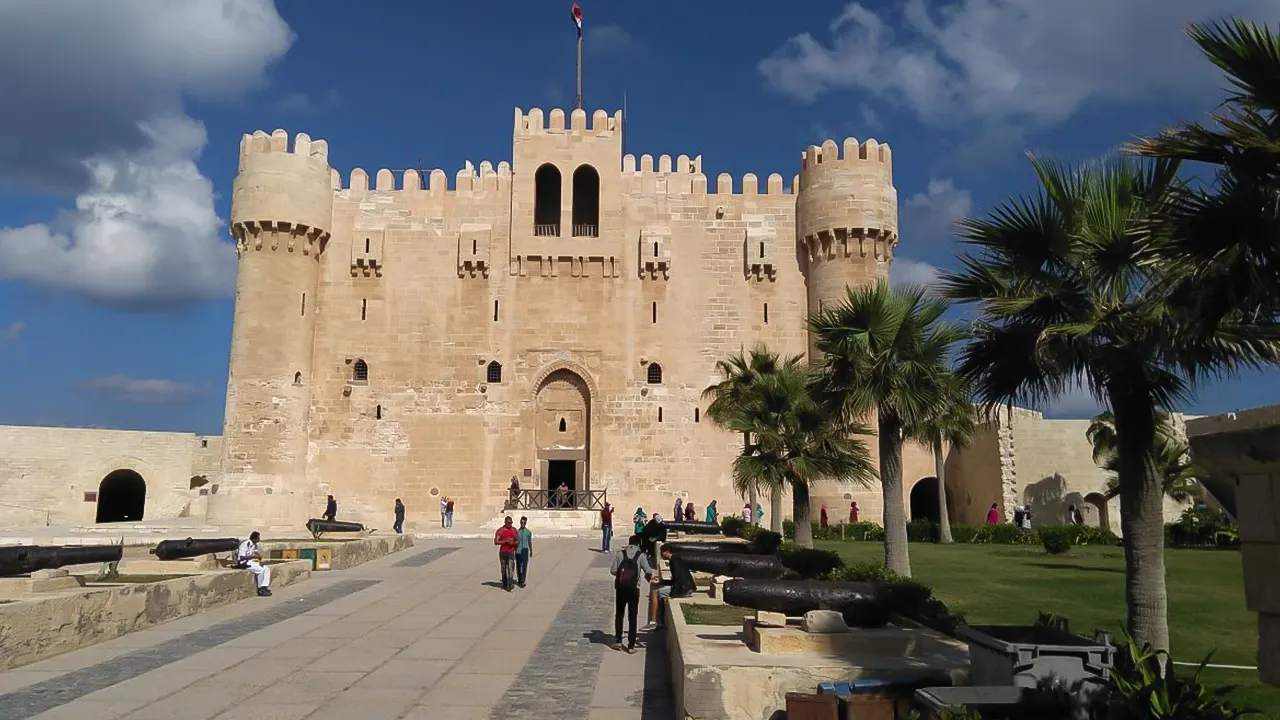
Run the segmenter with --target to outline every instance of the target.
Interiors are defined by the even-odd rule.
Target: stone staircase
[[[599,510],[517,509],[513,509],[499,514],[488,526],[495,529],[500,526],[506,516],[510,516],[517,525],[520,517],[527,517],[530,529],[534,531],[573,533],[578,532],[585,534],[590,531],[599,529]]]

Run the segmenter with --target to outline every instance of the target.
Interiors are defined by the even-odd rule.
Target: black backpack
[[[637,555],[628,554],[627,549],[622,550],[622,559],[617,572],[615,580],[615,589],[633,589],[637,587],[639,570],[637,559]]]

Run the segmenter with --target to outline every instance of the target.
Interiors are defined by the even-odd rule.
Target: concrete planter
[[[1029,625],[989,625],[985,626],[961,626],[956,634],[968,643],[971,664],[970,683],[976,686],[1014,686],[1034,688],[1039,680],[1054,675],[1069,683],[1089,677],[1108,678],[1113,665],[1114,649],[1109,643],[1090,639],[1052,627]]]

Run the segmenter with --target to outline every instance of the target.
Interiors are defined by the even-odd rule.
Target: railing
[[[573,224],[573,237],[599,237],[598,225],[594,224]]]
[[[534,235],[538,237],[558,237],[560,234],[560,227],[558,223],[552,224],[535,224],[534,229]]]
[[[534,509],[594,510],[602,509],[605,503],[607,491],[601,490],[511,490],[503,510]]]

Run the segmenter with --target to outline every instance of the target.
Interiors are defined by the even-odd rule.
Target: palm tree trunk
[[[881,414],[878,425],[879,462],[883,501],[883,521],[885,532],[885,567],[904,577],[911,577],[902,480],[902,441],[899,422]]]
[[[1164,546],[1163,490],[1154,455],[1156,432],[1153,408],[1146,397],[1136,402],[1112,392],[1111,399],[1115,416],[1121,521],[1126,567],[1127,626],[1137,644],[1149,644],[1156,649],[1170,650],[1169,641]]]
[[[749,524],[755,526],[759,524],[756,519],[756,508],[758,500],[757,493],[754,485],[749,488],[748,499],[751,520]],[[744,441],[743,450],[743,456],[749,452],[750,440],[750,432],[743,432]]]
[[[793,519],[795,526],[795,542],[803,548],[813,548],[813,537],[810,502],[809,485],[803,481],[793,480],[791,484],[793,499]]]
[[[943,445],[940,436],[934,436],[933,441],[933,453],[935,461],[935,475],[937,480],[939,512],[939,542],[944,544],[953,543],[947,504],[945,477],[945,457],[943,453]]]
[[[783,533],[783,493],[784,491],[782,487],[774,487],[771,496],[770,519],[769,517],[771,531],[779,533]]]

